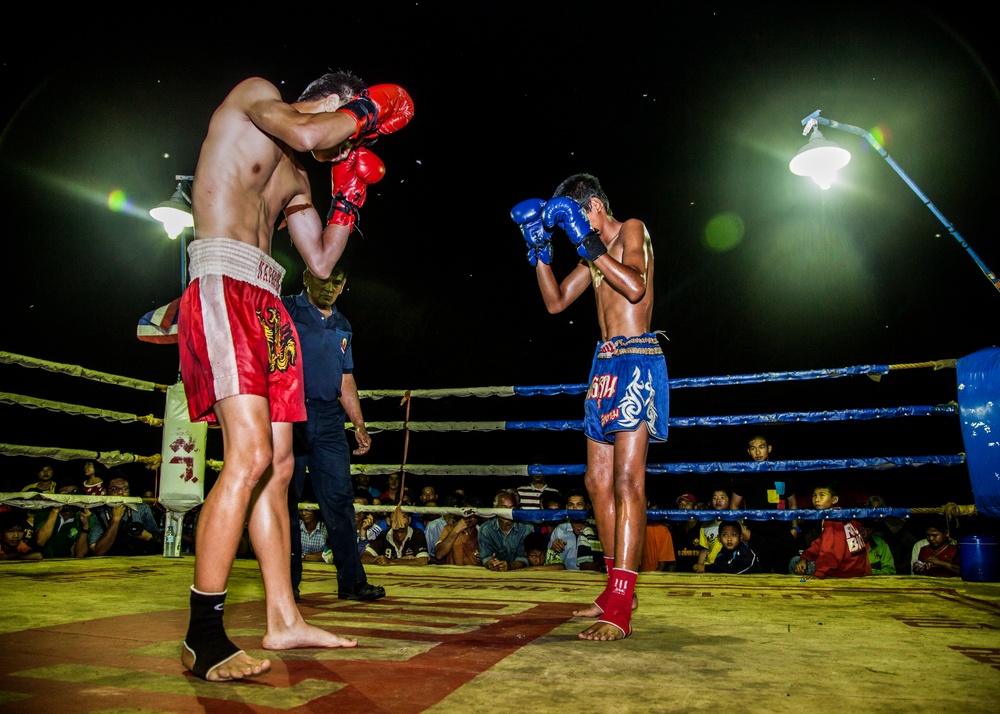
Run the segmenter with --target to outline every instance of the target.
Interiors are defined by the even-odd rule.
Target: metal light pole
[[[190,422],[182,380],[168,388],[158,492],[159,503],[166,509],[165,524],[164,557],[181,557],[184,514],[204,501],[205,444],[207,436],[207,426],[204,422],[194,423]],[[194,227],[191,194],[193,176],[176,175],[177,185],[172,197],[150,210],[150,215],[162,223],[171,240],[181,238],[181,295],[187,286],[186,230]]]
[[[810,140],[789,163],[790,170],[797,175],[808,176],[824,190],[829,188],[837,171],[850,161],[851,154],[835,143],[824,138],[818,127],[822,125],[862,136],[886,161],[927,207],[973,259],[993,286],[1000,292],[1000,280],[969,245],[954,226],[927,197],[892,158],[869,131],[822,117],[819,109],[801,120],[803,135],[810,134]]]

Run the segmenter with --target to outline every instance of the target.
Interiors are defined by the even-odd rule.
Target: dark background
[[[644,219],[653,239],[656,262],[654,327],[670,336],[665,350],[672,378],[955,359],[995,344],[1000,295],[966,253],[888,165],[851,133],[824,131],[855,155],[838,184],[825,193],[786,167],[803,142],[800,119],[812,112],[883,135],[885,148],[993,269],[1000,265],[995,225],[998,103],[990,19],[964,2],[924,10],[913,4],[881,5],[861,13],[839,6],[763,3],[602,3],[560,2],[383,3],[376,5],[241,6],[239,17],[186,8],[140,22],[119,14],[37,17],[4,28],[0,188],[5,214],[5,351],[166,384],[177,380],[177,348],[140,343],[134,335],[138,317],[178,296],[181,286],[179,249],[148,216],[148,209],[172,194],[175,174],[192,174],[211,113],[234,84],[256,74],[277,84],[288,102],[327,69],[351,69],[371,83],[394,82],[409,89],[417,110],[411,125],[374,146],[387,166],[386,179],[372,188],[346,255],[350,279],[339,306],[355,325],[356,380],[364,390],[585,382],[598,331],[589,294],[557,317],[546,314],[509,208],[526,197],[547,198],[566,175],[587,170],[602,179],[616,217]],[[668,445],[652,447],[649,462],[744,460],[748,436],[764,430],[782,459],[948,454],[963,451],[957,419],[935,417],[846,424],[675,429]],[[868,378],[672,391],[674,417],[944,403],[956,399],[955,371],[921,369]],[[582,463],[586,454],[580,433],[412,434],[407,463]],[[1,404],[3,443],[154,454],[160,452],[159,430]],[[142,414],[162,414],[163,396],[0,364],[0,391]],[[972,502],[966,468],[925,468],[836,474],[860,493],[881,491],[897,506]],[[579,419],[581,396],[542,398],[417,400],[409,415],[414,420]],[[667,504],[686,489],[707,497],[711,476],[651,477],[653,499]],[[706,225],[721,214],[738,217],[744,232],[729,250],[712,250],[705,239]],[[284,292],[298,292],[303,262],[280,232],[273,253],[287,269]],[[15,489],[34,479],[39,459],[5,457],[2,488]],[[366,463],[401,463],[402,434],[378,434]],[[305,157],[321,214],[328,207],[328,168]],[[397,399],[363,403],[368,421],[404,419]],[[574,264],[571,247],[560,237],[555,266],[561,275]],[[108,196],[117,189],[129,196],[127,210],[109,211]],[[79,464],[56,462],[57,476],[77,476]],[[222,458],[221,442],[213,432],[210,458]],[[128,472],[151,483],[152,475],[137,465]]]

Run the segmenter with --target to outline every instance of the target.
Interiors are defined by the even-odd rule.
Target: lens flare
[[[130,200],[123,190],[115,189],[109,195],[107,201],[108,208],[112,211],[118,213],[128,210],[131,206]]]
[[[720,253],[729,251],[740,243],[744,234],[744,224],[741,218],[734,212],[723,212],[711,218],[706,225],[704,236],[705,246],[711,251]]]

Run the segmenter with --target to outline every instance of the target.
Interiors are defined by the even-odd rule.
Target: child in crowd
[[[718,541],[718,530],[722,520],[721,512],[729,511],[732,494],[726,487],[718,487],[713,490],[710,500],[710,508],[719,514],[714,521],[707,523],[702,523],[699,533],[698,543],[699,553],[697,565],[711,565],[723,547]],[[750,533],[741,523],[741,538],[748,542]]]
[[[762,567],[756,555],[747,543],[742,541],[742,527],[738,521],[723,521],[719,524],[717,541],[721,546],[712,563],[704,564],[695,564],[693,568],[695,572],[712,572],[734,574],[757,573],[762,572]]]
[[[566,570],[560,554],[552,550],[549,546],[549,538],[542,533],[534,532],[527,535],[524,542],[525,553],[528,559],[528,568],[534,570]]]
[[[799,556],[791,560],[790,571],[795,574],[802,575],[810,574],[820,579],[828,577],[855,577],[871,575],[871,566],[868,559],[869,547],[863,537],[860,523],[853,519],[846,522],[828,520],[823,521],[821,535]],[[836,507],[839,502],[839,497],[835,486],[831,484],[816,487],[813,492],[812,499],[814,509],[822,510]]]
[[[871,568],[871,575],[893,575],[897,574],[894,557],[887,542],[873,532],[867,530],[864,534],[866,540],[869,544],[869,550],[868,557]]]
[[[26,515],[21,509],[14,509],[0,513],[0,560],[34,560],[42,558],[42,553],[32,548],[25,539],[27,530]]]
[[[929,526],[926,530],[926,536],[928,544],[921,548],[913,565],[913,574],[941,577],[956,577],[960,575],[960,555],[957,543],[950,538],[950,533],[946,524]]]

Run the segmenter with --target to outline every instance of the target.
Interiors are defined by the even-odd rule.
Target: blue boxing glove
[[[557,226],[563,229],[577,248],[577,253],[589,261],[594,261],[607,252],[607,248],[601,240],[599,234],[591,226],[586,214],[580,204],[571,198],[560,196],[549,200],[543,210],[543,223],[546,228],[551,229]]]
[[[535,266],[539,260],[547,265],[551,264],[552,255],[551,234],[545,227],[542,219],[545,202],[540,199],[535,198],[525,200],[517,204],[512,210],[510,216],[519,226],[525,241],[529,248],[527,256],[531,265]]]

